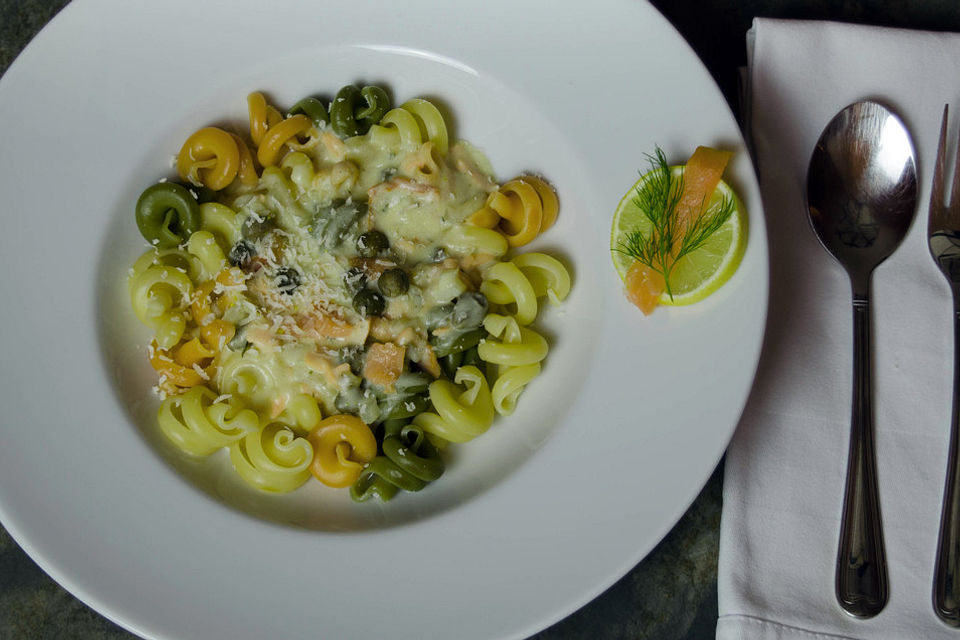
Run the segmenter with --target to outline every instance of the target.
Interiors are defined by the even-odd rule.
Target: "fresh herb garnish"
[[[645,154],[651,166],[647,179],[637,186],[633,202],[651,223],[649,229],[634,229],[629,231],[614,250],[633,258],[663,276],[665,292],[672,298],[670,275],[677,262],[683,257],[701,247],[730,217],[737,208],[733,198],[725,197],[718,207],[706,207],[711,197],[704,197],[691,221],[680,220],[678,207],[683,196],[683,175],[674,176],[662,150],[657,146],[655,155]]]

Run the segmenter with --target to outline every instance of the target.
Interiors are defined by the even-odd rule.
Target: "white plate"
[[[257,1],[134,3],[121,0],[87,0],[72,3],[38,36],[0,81],[0,190],[3,194],[0,286],[3,366],[0,466],[0,518],[13,537],[55,579],[101,613],[145,638],[327,637],[505,638],[528,636],[588,602],[641,560],[682,515],[717,463],[736,425],[756,369],[767,302],[767,252],[758,189],[739,129],[707,72],[669,24],[646,3],[609,0],[551,5],[503,0],[472,5],[443,2],[306,3]],[[422,493],[402,495],[386,506],[353,504],[341,494],[309,489],[277,502],[238,492],[216,462],[192,466],[168,452],[157,438],[142,345],[145,335],[127,307],[123,277],[141,247],[131,213],[139,191],[169,170],[169,159],[190,132],[207,123],[243,118],[246,93],[263,89],[281,106],[309,94],[333,92],[346,82],[383,82],[398,98],[433,97],[453,114],[454,133],[485,149],[502,179],[527,169],[542,172],[558,187],[562,207],[558,223],[538,244],[564,257],[576,280],[565,306],[547,311],[543,325],[553,345],[543,373],[522,397],[519,411],[477,440],[461,447],[443,479]],[[646,319],[623,299],[607,250],[612,211],[657,143],[677,162],[700,144],[720,145],[738,152],[728,174],[750,210],[750,241],[742,267],[721,291],[694,308],[662,309]]]

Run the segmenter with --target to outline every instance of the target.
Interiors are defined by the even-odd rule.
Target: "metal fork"
[[[950,441],[933,588],[933,603],[936,614],[950,626],[960,627],[960,466],[958,462],[958,440],[960,436],[960,317],[960,145],[957,154],[957,165],[954,170],[949,202],[943,184],[947,140],[948,108],[945,104],[933,181],[928,226],[928,238],[931,254],[950,284],[953,298],[955,335],[954,344],[954,386]]]

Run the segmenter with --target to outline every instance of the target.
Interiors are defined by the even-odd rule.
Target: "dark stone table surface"
[[[686,514],[653,552],[604,594],[556,625],[534,636],[538,640],[588,639],[593,640],[694,640],[714,637],[717,614],[717,562],[722,486],[722,462]],[[737,69],[745,64],[744,37],[754,17],[824,19],[922,29],[960,31],[960,2],[956,0],[655,0],[651,2],[671,21],[704,62],[735,112],[739,116]],[[48,639],[112,640],[133,637],[74,598],[43,573],[0,527],[0,639]],[[66,2],[62,0],[0,0],[0,75],[39,30]]]

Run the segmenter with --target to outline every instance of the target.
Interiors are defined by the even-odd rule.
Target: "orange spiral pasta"
[[[377,440],[368,426],[355,416],[346,414],[331,416],[321,421],[307,438],[314,450],[314,458],[310,469],[314,476],[325,485],[337,488],[348,487],[356,481],[363,469],[377,454]]]

